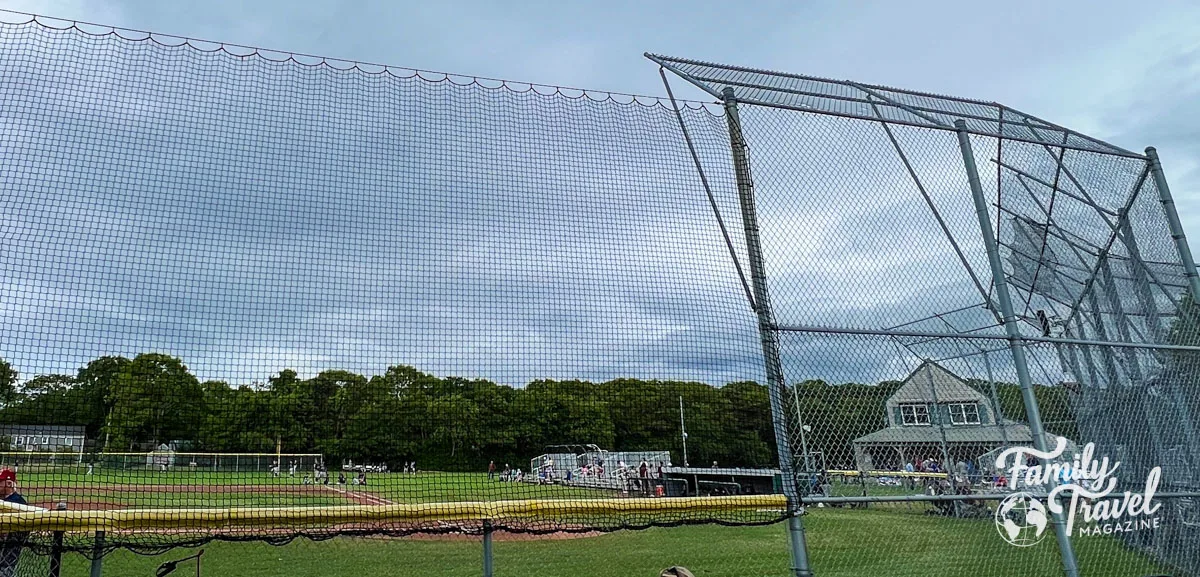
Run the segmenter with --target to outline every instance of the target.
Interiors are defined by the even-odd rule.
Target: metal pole
[[[684,418],[683,398],[680,394],[679,399],[681,434],[683,446],[683,466],[688,467],[687,444],[687,435],[685,427]]]
[[[776,443],[777,454],[784,483],[783,489],[788,501],[788,509],[792,516],[789,520],[789,533],[791,541],[793,570],[794,577],[812,577],[802,521],[799,516],[802,512],[787,431],[783,399],[785,385],[780,356],[778,337],[775,330],[756,215],[753,185],[744,137],[741,126],[736,97],[733,88],[727,88],[722,92],[731,144],[732,153],[746,242],[757,313]]]
[[[806,476],[805,480],[806,486],[811,480],[812,466],[810,460],[810,452],[806,440],[806,433],[801,411],[800,402],[798,395],[798,384],[793,384],[792,389],[796,412],[797,424],[799,429],[804,460],[805,472]]]
[[[1170,231],[1180,257],[1188,282],[1193,303],[1200,304],[1200,279],[1197,275],[1196,265],[1191,252],[1157,153],[1155,147],[1147,147],[1145,151],[1147,156],[1154,181],[1159,194],[1159,198],[1167,218]]]
[[[484,529],[483,536],[483,577],[494,577],[492,537],[493,530],[492,525],[490,520],[484,520],[483,525]]]
[[[1035,448],[1044,453],[1048,450],[1039,408],[1035,397],[1024,348],[1014,312],[997,243],[989,217],[987,204],[979,177],[965,121],[960,119],[955,122],[960,148],[992,274],[997,304],[1001,309],[1001,316],[1007,335]],[[1069,577],[1079,577],[1079,572],[1075,555],[1061,514],[1053,514],[1054,528],[1060,551],[1065,575]]]
[[[1167,218],[1169,227],[1187,277],[1193,306],[1200,304],[1200,280],[1197,276],[1196,267],[1158,156],[1155,147],[1147,147],[1146,152],[1150,168]],[[1155,342],[1165,342],[1157,314],[1158,310],[1149,294],[1148,281],[1144,280],[1145,273],[1150,271],[1143,261],[1131,226],[1126,221],[1122,230],[1134,264],[1131,268],[1142,275],[1134,274],[1142,291],[1139,295],[1147,314],[1146,322]],[[1197,436],[1188,404],[1180,395],[1178,386],[1171,385],[1171,394],[1177,400],[1175,404],[1181,414],[1181,424],[1186,441],[1184,445],[1195,458]]]
[[[950,417],[948,404],[944,412],[937,395],[935,386],[932,379],[932,368],[927,358],[924,364],[926,380],[928,384],[933,405],[928,408],[928,415],[931,421],[936,420],[940,436],[940,447],[942,455],[942,470],[946,473],[948,485],[951,492],[956,492],[954,464],[948,450],[947,437],[944,425],[945,420]],[[959,503],[954,502],[955,517],[960,517]]]
[[[96,530],[93,545],[93,556],[91,560],[90,571],[90,577],[102,577],[103,553],[105,538],[105,531],[101,530]]]
[[[63,549],[64,549],[64,531],[54,531],[52,534],[52,545],[49,562],[49,577],[60,577],[61,571]],[[68,509],[65,501],[64,501],[58,503],[54,509],[61,511]]]
[[[1003,445],[1006,449],[1010,446],[1007,431],[1007,425],[1004,418],[1002,408],[999,399],[995,381],[989,358],[989,354],[981,350],[984,363],[989,383],[990,395],[993,406],[993,417],[1000,430]]]
[[[49,577],[60,577],[64,538],[64,531],[54,531],[52,539],[52,547],[49,566]]]

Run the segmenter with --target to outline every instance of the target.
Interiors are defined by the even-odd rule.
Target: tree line
[[[776,467],[775,439],[767,387],[747,380],[718,386],[698,382],[620,379],[605,382],[537,380],[516,388],[485,380],[434,376],[401,364],[372,377],[332,369],[303,380],[294,370],[282,370],[261,386],[234,386],[222,381],[199,381],[180,359],[160,353],[144,353],[132,358],[109,356],[92,360],[73,375],[38,375],[21,383],[16,371],[0,358],[0,423],[16,425],[64,425],[85,427],[91,451],[117,452],[141,450],[148,445],[183,441],[179,449],[198,452],[323,453],[331,466],[347,459],[393,467],[415,460],[425,469],[480,470],[490,461],[521,466],[553,445],[594,444],[612,451],[670,450],[674,464],[684,463],[678,399],[682,396],[686,418],[688,460],[694,465]],[[810,438],[810,450],[824,451],[830,466],[852,466],[851,440],[886,426],[885,401],[901,385],[897,380],[873,384],[835,384],[806,380],[797,389],[806,423],[821,424]],[[1043,413],[1054,431],[1071,437],[1075,426],[1062,387],[1037,387]],[[1023,421],[1019,389],[1012,384],[997,385],[1004,416]]]

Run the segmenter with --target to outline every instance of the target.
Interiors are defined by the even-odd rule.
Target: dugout
[[[707,467],[665,467],[663,473],[663,483],[667,496],[745,495],[758,494],[775,494],[782,493],[782,475],[779,469],[758,469]]]

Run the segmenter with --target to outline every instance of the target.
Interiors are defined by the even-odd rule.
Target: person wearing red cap
[[[0,500],[22,504],[26,504],[26,500],[16,491],[16,474],[11,468],[0,469]]]
[[[0,537],[0,577],[11,577],[15,575],[22,549],[28,536],[28,532],[14,532],[5,534]],[[7,502],[21,504],[27,504],[25,500],[17,490],[17,481],[15,471],[5,468],[0,471],[0,499]]]

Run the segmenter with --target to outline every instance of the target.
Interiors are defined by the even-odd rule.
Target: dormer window
[[[952,425],[979,425],[981,421],[978,407],[976,403],[950,403],[949,408]]]
[[[927,426],[931,424],[928,406],[923,404],[900,404],[902,424],[906,426]]]

